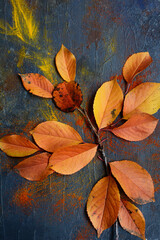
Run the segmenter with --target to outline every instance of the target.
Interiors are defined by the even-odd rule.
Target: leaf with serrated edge
[[[26,138],[19,135],[10,135],[8,136],[4,136],[4,137],[0,139],[0,149],[4,152],[9,156],[14,157],[23,157],[28,156],[40,150],[38,147],[29,140]]]
[[[160,83],[148,82],[147,82],[139,85],[133,89],[126,95],[124,103],[123,113],[124,119],[128,119],[129,118],[134,114],[138,112],[142,112],[147,113],[152,115],[158,111],[160,107]]]
[[[59,73],[64,80],[68,82],[73,81],[75,80],[76,72],[76,59],[74,55],[62,44],[60,51],[57,54],[55,60],[57,69]]]
[[[133,204],[126,200],[123,200],[123,198],[120,202],[120,207],[118,216],[120,224],[124,230],[128,231],[131,234],[139,237],[145,240],[145,220],[143,215],[141,211]]]
[[[53,173],[54,171],[49,168],[47,168],[49,160],[49,157],[52,155],[50,154],[45,152],[33,156],[26,159],[17,164],[14,168],[21,176],[28,180],[33,181],[40,181],[47,177],[49,175]]]
[[[87,203],[87,212],[90,219],[94,227],[97,231],[98,237],[100,237],[101,233],[106,229],[107,229],[113,225],[117,218],[119,209],[120,201],[120,196],[119,191],[117,185],[115,181],[112,176],[108,176],[103,178],[93,187],[93,188],[89,196]]]
[[[83,97],[82,94],[80,87],[78,83],[71,81],[73,82],[65,82],[58,84],[55,88],[53,92],[53,100],[56,106],[62,111],[67,112],[71,112],[78,108],[79,108],[80,104],[81,105]]]
[[[124,65],[123,70],[123,75],[125,80],[129,83],[132,81],[135,76],[145,69],[152,63],[152,59],[148,52],[139,52],[134,54],[129,57]]]
[[[47,121],[42,123],[41,123],[30,133],[32,134],[35,141],[39,147],[49,152],[53,152],[59,148],[67,146],[79,144],[80,143],[84,141],[82,139],[78,132],[68,125],[60,122],[54,121]]]
[[[54,89],[54,87],[50,81],[48,79],[41,75],[37,73],[29,73],[25,74],[19,74],[20,78],[21,77],[24,88],[28,91],[34,95],[45,98],[52,98],[52,93]]]
[[[112,81],[106,82],[103,84],[102,85],[98,90],[95,97],[93,106],[93,110],[97,125],[98,125],[99,129],[103,128],[111,124],[116,118],[120,112],[122,108],[123,98],[123,93],[118,83],[117,82],[117,75]]]
[[[130,119],[122,125],[118,127],[111,130],[112,133],[119,137],[129,141],[140,141],[146,138],[152,134],[156,127],[158,122],[158,119],[148,114],[144,113],[138,113],[133,115],[132,115]]]
[[[78,145],[65,147],[58,150],[53,153],[49,161],[49,167],[58,173],[66,175],[72,174],[76,172],[77,172],[88,164],[94,157],[96,153],[97,149],[97,144],[85,143],[84,144],[80,144]]]
[[[155,201],[154,198],[154,187],[152,179],[149,173],[143,168],[138,164],[134,162],[126,160],[122,160],[124,161],[118,161],[109,163],[111,168],[111,171],[113,175],[117,180],[128,197],[138,204],[146,204],[146,203]]]

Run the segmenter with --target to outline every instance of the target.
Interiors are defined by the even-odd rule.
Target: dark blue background
[[[142,73],[136,77],[135,84],[147,81],[160,82],[160,1],[156,0],[124,0],[89,0],[41,0],[31,1],[14,0],[10,1],[0,0],[0,17],[0,51],[1,55],[0,64],[0,83],[1,91],[0,100],[1,136],[8,134],[23,134],[30,137],[29,132],[40,122],[54,119],[71,125],[79,132],[85,141],[94,142],[94,137],[78,112],[66,114],[56,109],[51,100],[46,100],[32,95],[25,91],[16,73],[37,72],[44,75],[54,84],[62,81],[55,69],[54,58],[62,43],[73,52],[77,60],[77,74],[76,81],[80,84],[84,97],[82,106],[88,108],[91,115],[93,99],[96,91],[101,84],[117,74],[119,75],[119,84],[123,85],[121,74],[123,65],[128,56],[136,52],[148,51],[153,59],[153,63]],[[55,239],[64,240],[97,239],[96,232],[89,220],[86,213],[86,201],[92,188],[98,180],[105,176],[104,165],[97,157],[87,166],[76,174],[70,176],[52,175],[42,182],[29,182],[13,172],[12,167],[21,160],[10,158],[0,151],[1,171],[1,180],[0,236],[0,240],[51,240]],[[152,136],[140,142],[129,142],[119,139],[108,132],[108,140],[104,147],[109,160],[120,160],[127,159],[137,162],[147,170],[152,176],[156,191],[155,196],[156,202],[145,205],[140,207],[146,219],[146,239],[151,240],[159,240],[159,209],[158,186],[160,177],[158,173],[159,167],[159,124]],[[24,39],[16,36],[15,31],[10,31],[7,23],[13,26],[15,13],[19,14],[21,32],[23,32],[23,27],[27,29],[27,20],[24,20],[29,11],[32,12],[37,28],[37,36],[32,39],[27,38],[27,33],[23,33]],[[110,228],[102,233],[100,239],[115,239],[114,229]],[[119,227],[120,240],[139,239],[130,235]],[[159,117],[158,112],[154,116]]]

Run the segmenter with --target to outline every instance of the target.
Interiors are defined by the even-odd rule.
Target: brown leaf
[[[35,95],[45,98],[52,98],[52,93],[54,89],[54,87],[48,79],[41,75],[36,73],[29,73],[25,74],[19,74],[22,80],[23,85],[26,90]]]
[[[22,177],[31,181],[40,181],[47,177],[49,175],[53,173],[54,171],[48,168],[47,168],[49,160],[49,158],[51,155],[51,154],[44,152],[45,153],[41,153],[28,158],[22,161],[14,167]]]
[[[8,156],[15,157],[22,157],[30,155],[40,150],[38,147],[29,140],[27,138],[17,135],[10,135],[8,136],[4,136],[4,137],[0,139],[0,149],[5,152]]]
[[[71,112],[73,111],[81,105],[82,101],[82,93],[78,83],[74,82],[67,82],[69,83],[64,82],[59,84],[55,87],[55,88],[53,92],[53,99],[57,107],[61,110],[65,112]]]
[[[160,83],[148,82],[147,82],[139,85],[133,89],[126,95],[124,103],[123,113],[124,119],[128,119],[129,118],[134,114],[138,112],[144,112],[149,114],[153,114],[157,112],[159,110],[160,106]]]
[[[124,160],[122,161],[118,161],[110,163],[111,171],[114,176],[117,180],[123,189],[127,196],[135,202],[139,204],[146,204],[146,203],[154,201],[154,187],[152,179],[150,175],[146,170],[136,163],[131,161]]]
[[[120,202],[120,207],[118,216],[121,227],[130,233],[143,239],[144,240],[145,240],[145,220],[143,215],[141,211],[134,205],[128,201],[122,199]]]
[[[145,69],[152,63],[152,59],[148,52],[139,52],[134,54],[129,57],[124,65],[123,70],[123,74],[124,78],[128,83],[131,82],[136,75]]]
[[[138,113],[133,115],[132,115],[130,119],[122,125],[118,127],[111,130],[112,133],[119,137],[129,141],[140,141],[146,138],[152,134],[156,127],[158,122],[158,119],[148,114],[144,113]]]
[[[58,150],[53,153],[49,161],[49,167],[58,173],[66,175],[72,174],[78,171],[87,165],[94,157],[96,153],[97,148],[97,144],[85,143],[83,144],[81,144],[73,146],[65,147]]]
[[[57,68],[58,71],[61,76],[64,80],[68,82],[73,81],[75,80],[76,72],[76,59],[74,55],[62,44],[60,51],[57,54],[55,60]]]
[[[123,93],[118,83],[117,82],[117,75],[112,81],[106,82],[99,88],[96,94],[94,101],[93,109],[95,118],[97,124],[100,129],[105,127],[111,124],[116,118],[119,114],[122,108],[123,98]]]
[[[117,185],[115,181],[111,176],[107,176],[107,177],[102,178],[93,188],[89,196],[87,204],[87,212],[90,219],[94,227],[97,231],[98,237],[100,237],[101,233],[106,229],[112,226],[116,220],[117,219],[120,203],[120,196],[119,191]]]
[[[67,146],[79,144],[80,143],[84,141],[82,139],[78,132],[68,125],[60,122],[54,121],[47,121],[42,123],[41,123],[32,131],[31,132],[33,136],[35,141],[39,147],[49,152],[53,152],[59,148]]]

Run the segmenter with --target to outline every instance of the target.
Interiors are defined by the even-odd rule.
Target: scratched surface
[[[51,100],[46,100],[32,95],[25,91],[16,73],[36,72],[45,75],[54,85],[62,81],[55,69],[54,58],[62,43],[75,54],[77,61],[77,75],[76,80],[80,85],[84,96],[82,105],[89,110],[89,113],[92,117],[92,105],[95,92],[101,84],[118,74],[120,84],[123,85],[121,74],[123,65],[127,57],[135,52],[148,51],[153,59],[153,63],[142,73],[137,77],[135,83],[140,83],[146,81],[160,82],[160,0],[111,0],[34,0],[0,0],[0,89],[0,137],[9,134],[23,134],[30,138],[29,131],[42,121],[55,119],[69,124],[77,130],[85,141],[94,142],[94,137],[84,120],[78,112],[67,114],[63,113],[56,109]],[[79,240],[83,239],[92,240],[97,239],[96,232],[92,226],[86,214],[86,202],[89,194],[95,183],[105,175],[103,162],[96,158],[87,166],[76,174],[70,176],[52,175],[42,182],[30,182],[17,175],[11,168],[21,160],[5,156],[4,152],[0,152],[1,172],[0,197],[0,240]],[[121,140],[108,133],[108,140],[104,147],[109,160],[119,160],[126,159],[135,161],[148,170],[154,180],[156,202],[140,207],[146,219],[146,239],[151,240],[158,240],[160,235],[159,204],[159,149],[159,124],[154,133],[147,139],[138,143]],[[115,239],[114,227],[104,231],[100,238],[102,240],[110,240]],[[130,235],[119,227],[120,240],[135,240],[139,238]],[[160,114],[156,113],[155,117],[160,118]]]

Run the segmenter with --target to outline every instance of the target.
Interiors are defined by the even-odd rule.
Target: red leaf
[[[59,84],[55,87],[55,88],[53,92],[53,99],[57,107],[61,110],[65,112],[71,112],[73,111],[81,105],[82,101],[82,93],[78,83],[74,82],[67,82],[69,83],[64,82]]]

